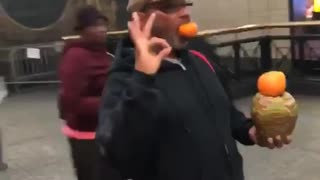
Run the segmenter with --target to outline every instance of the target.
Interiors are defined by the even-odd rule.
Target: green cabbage
[[[298,106],[296,101],[290,93],[286,92],[281,96],[273,97],[265,96],[259,93],[258,93],[253,97],[251,114],[259,135],[264,136],[264,138],[273,137],[273,138],[279,135],[284,136],[291,135],[294,129],[298,115]]]

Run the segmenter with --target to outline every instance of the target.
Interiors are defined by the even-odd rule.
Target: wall
[[[195,2],[192,11],[193,18],[200,24],[201,29],[220,28],[225,28],[239,26],[247,24],[263,23],[278,22],[286,22],[289,20],[288,1],[282,0],[201,0]]]
[[[28,27],[23,26],[15,21],[9,17],[4,8],[2,8],[0,3],[0,27],[2,27],[0,30],[0,46],[4,46],[4,47],[13,45],[17,45],[33,43],[39,43],[49,41],[60,40],[60,37],[64,34],[70,34],[73,26],[73,15],[75,14],[75,10],[79,7],[85,5],[85,2],[78,0],[68,0],[65,9],[58,20],[49,26],[37,29],[32,29]]]
[[[110,21],[110,30],[114,30],[117,29],[115,9],[117,4],[120,0],[67,0],[65,8],[62,12],[59,19],[52,24],[36,29],[28,27],[23,26],[19,23],[8,17],[6,10],[2,7],[1,0],[0,1],[0,47],[5,47],[15,45],[29,44],[36,43],[56,41],[61,39],[61,36],[74,34],[73,29],[76,11],[79,8],[87,4],[95,5],[100,10],[109,17]],[[24,7],[28,12],[33,7]],[[36,4],[38,9],[40,4]],[[17,9],[20,11],[25,9],[21,9]],[[40,20],[35,18],[35,21]],[[50,0],[47,2],[52,2]],[[19,14],[20,12],[16,12]],[[50,4],[47,5],[50,6]]]
[[[194,18],[200,25],[200,29],[225,28],[238,26],[246,24],[260,23],[277,22],[288,21],[288,2],[283,0],[196,0],[192,12]],[[70,34],[73,23],[73,15],[76,8],[87,3],[95,5],[101,10],[107,14],[111,20],[111,30],[116,30],[118,25],[121,29],[127,24],[124,22],[117,24],[117,18],[115,18],[120,16],[115,11],[117,4],[126,4],[126,0],[68,0],[69,5],[60,21],[53,27],[40,30],[34,30],[22,28],[7,18],[7,17],[0,6],[0,24],[2,28],[0,30],[0,44],[8,45],[9,44],[20,44],[47,41],[59,39],[61,35]]]
[[[280,22],[289,22],[289,1],[283,0],[199,0],[194,3],[194,7],[192,7],[191,11],[193,18],[199,25],[201,30],[210,29],[229,28],[251,24],[258,24]],[[273,30],[262,31],[260,30],[247,32],[243,33],[214,36],[211,40],[215,42],[227,41],[229,40],[262,35],[263,33],[284,35],[289,34],[289,29],[275,29]],[[283,48],[284,53],[287,54],[289,45],[289,41],[275,41],[274,45]],[[258,43],[250,43],[242,46],[250,53],[255,53],[254,50]],[[232,48],[224,48],[219,50],[219,54],[228,54],[233,53]],[[274,52],[273,56],[278,56]],[[255,55],[259,57],[259,54]]]

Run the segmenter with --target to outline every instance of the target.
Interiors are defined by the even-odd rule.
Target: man
[[[160,0],[156,1],[146,0],[129,0],[128,9],[132,15],[132,19],[128,24],[130,37],[121,42],[117,50],[115,62],[110,69],[99,119],[97,138],[103,153],[107,153],[113,166],[119,170],[123,178],[138,180],[243,180],[242,158],[238,151],[235,140],[247,145],[252,145],[256,144],[255,128],[250,120],[246,118],[241,112],[237,111],[228,98],[217,76],[203,59],[186,49],[188,40],[178,35],[177,30],[180,25],[191,20],[188,10],[192,3],[182,0]],[[289,139],[275,139],[269,138],[269,148],[279,147],[289,143]]]

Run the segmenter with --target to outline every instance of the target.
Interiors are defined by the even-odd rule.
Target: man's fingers
[[[258,143],[256,127],[254,125],[251,129],[250,127],[249,134],[249,135],[252,141],[256,144]]]
[[[141,29],[140,19],[138,14],[135,11],[132,16],[132,21],[128,22],[128,27],[130,35],[136,46],[136,48],[141,49],[141,45],[151,49],[144,49],[145,50],[152,50],[157,57],[158,59],[162,59],[169,55],[172,49],[171,47],[165,39],[157,38],[158,37],[153,37],[150,39],[152,29],[155,18],[155,13],[151,14],[142,30]],[[142,42],[140,40],[147,40]]]
[[[168,42],[164,39],[155,37],[154,37],[150,39],[149,43],[151,43],[148,45],[153,46],[161,46],[159,47],[164,48],[171,47]]]
[[[267,139],[268,143],[268,148],[273,149],[275,148],[275,146],[273,138],[269,138]]]
[[[156,14],[154,13],[152,13],[148,19],[143,29],[143,32],[146,36],[148,38],[150,37],[152,29]]]
[[[285,138],[284,143],[286,144],[290,144],[292,141],[292,137],[293,136],[289,135]]]
[[[131,36],[135,33],[132,33],[134,30],[132,23],[133,25],[133,23],[129,21],[127,24],[128,26],[129,33]]]
[[[137,45],[136,42],[138,41],[139,35],[139,31],[136,26],[137,25],[132,22],[128,22],[128,28],[130,36],[134,44]]]
[[[158,53],[157,58],[160,60],[168,56],[171,52],[172,48],[170,47],[166,47],[168,48],[165,48]]]
[[[151,44],[149,45],[155,49],[155,54],[159,54],[156,56],[160,59],[164,59],[163,58],[169,55],[172,49],[168,42],[165,39],[155,37],[151,38],[149,43]]]
[[[142,34],[141,30],[140,23],[139,15],[138,17],[137,13],[133,13],[132,17],[132,21],[129,21],[128,23],[128,27],[129,33],[134,43],[136,43],[136,40],[137,42],[139,37],[140,39]]]
[[[281,148],[283,145],[282,139],[280,135],[276,136],[276,138],[274,139],[274,143],[277,148]]]
[[[134,21],[130,21],[129,23],[128,21],[128,28],[129,32],[133,39],[134,38],[137,36],[137,35],[139,31],[139,29],[137,27],[136,23]]]
[[[132,15],[132,20],[133,18],[132,22],[139,28],[140,31],[141,29],[141,25],[139,16],[137,12],[134,12]]]

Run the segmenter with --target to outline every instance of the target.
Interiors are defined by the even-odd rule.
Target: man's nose
[[[180,18],[185,19],[191,20],[190,19],[190,8],[184,7],[183,7],[179,9],[178,13]]]

